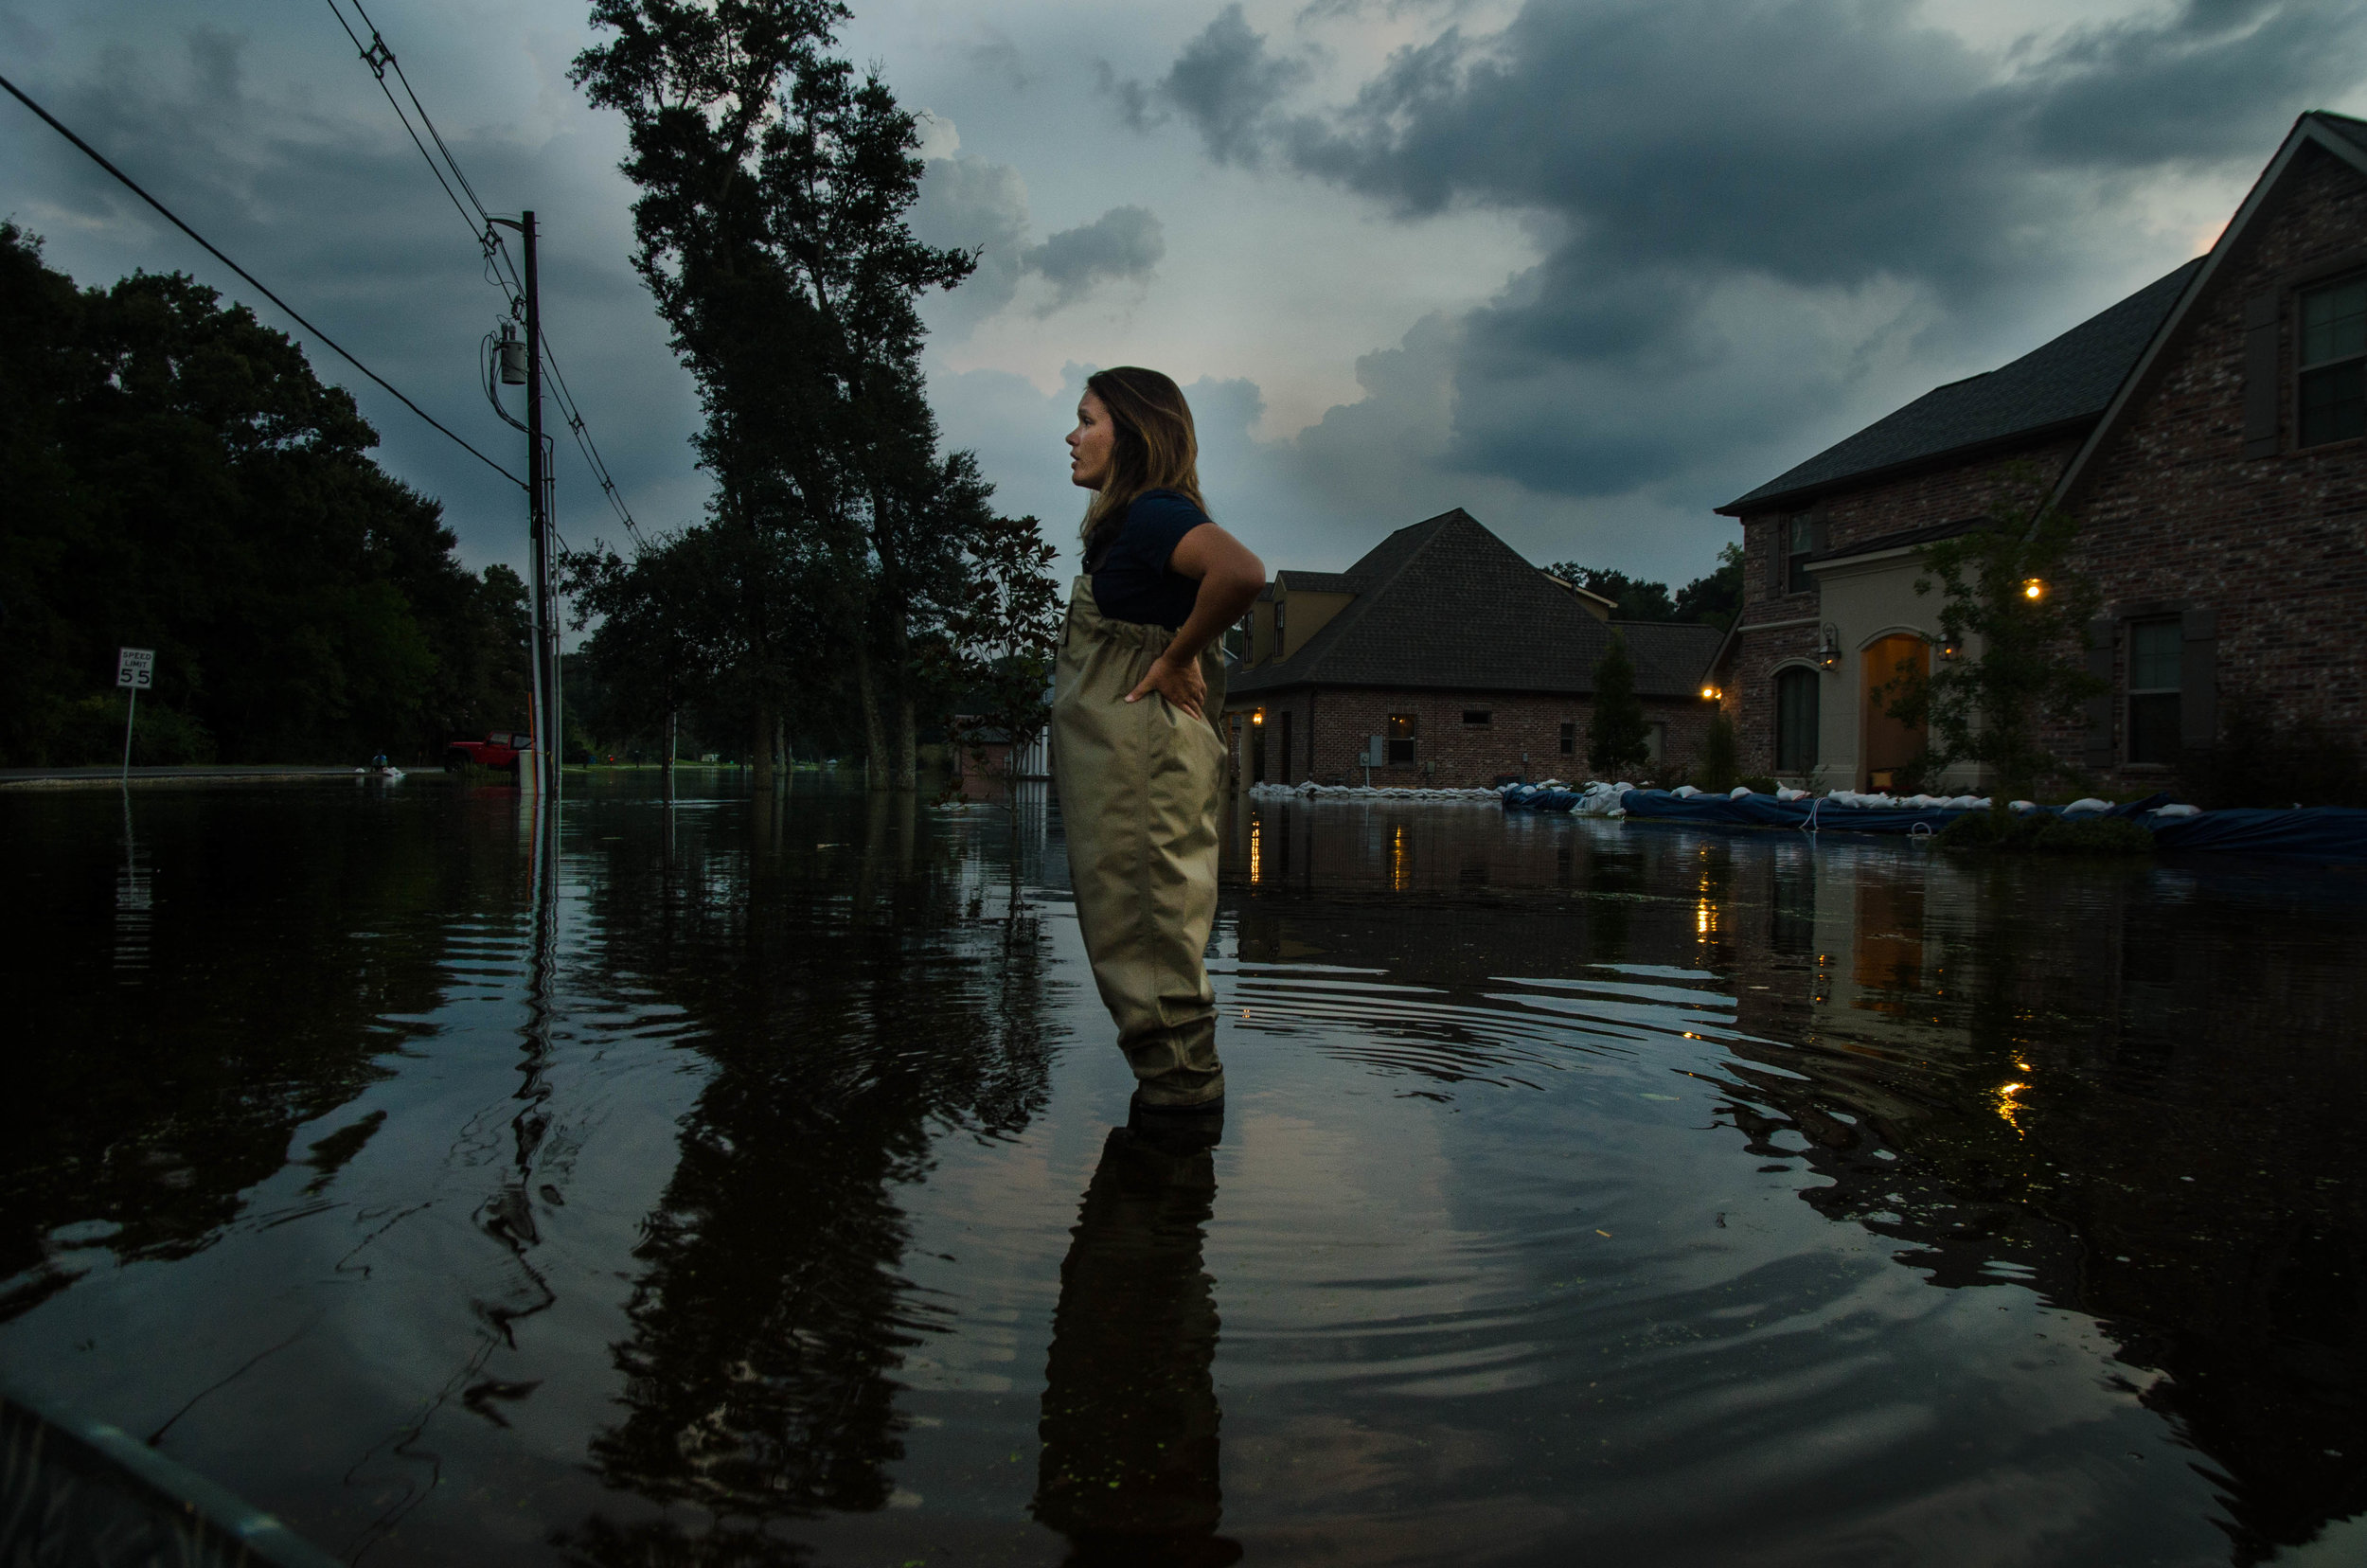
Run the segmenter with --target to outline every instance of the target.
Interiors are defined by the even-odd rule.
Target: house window
[[[1484,727],[1491,725],[1491,710],[1463,710],[1462,721],[1465,725]]]
[[[2180,619],[2137,621],[2130,626],[2128,686],[2128,760],[2133,763],[2171,763],[2177,761],[2181,744],[2180,687],[2183,641]]]
[[[1806,516],[1792,516],[1787,523],[1787,593],[1797,594],[1812,591],[1814,584],[1806,570],[1806,561],[1816,549],[1817,526],[1814,520]]]
[[[1416,761],[1417,719],[1415,715],[1390,714],[1386,722],[1387,761],[1389,765],[1414,765]]]
[[[1279,781],[1288,784],[1292,779],[1292,713],[1286,709],[1279,716]]]
[[[1273,604],[1274,636],[1275,641],[1274,653],[1277,658],[1288,656],[1287,631],[1287,603],[1278,597]]]
[[[2300,305],[2299,445],[2306,447],[2367,435],[2367,276],[2302,294]]]
[[[1575,722],[1561,722],[1558,727],[1558,754],[1565,757],[1575,757],[1576,750],[1576,737],[1577,727]]]
[[[1799,668],[1781,671],[1776,683],[1776,772],[1799,775],[1810,772],[1817,762],[1820,688],[1818,672]]]

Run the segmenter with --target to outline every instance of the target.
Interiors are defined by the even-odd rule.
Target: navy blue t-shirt
[[[1193,528],[1211,521],[1200,508],[1174,490],[1151,490],[1132,500],[1114,540],[1086,563],[1098,613],[1111,619],[1161,626],[1172,631],[1181,627],[1195,606],[1199,580],[1167,570],[1169,559],[1178,543]]]

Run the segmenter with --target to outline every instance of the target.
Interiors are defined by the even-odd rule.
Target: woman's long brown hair
[[[1086,388],[1100,400],[1113,422],[1113,438],[1110,475],[1087,508],[1081,530],[1087,560],[1122,524],[1128,505],[1146,491],[1164,489],[1179,492],[1205,510],[1197,477],[1197,441],[1193,418],[1181,387],[1166,374],[1137,366],[1119,366],[1102,370],[1087,378]]]

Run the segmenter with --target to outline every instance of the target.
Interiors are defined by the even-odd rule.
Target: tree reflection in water
[[[963,918],[975,872],[952,840],[917,836],[910,796],[756,804],[753,842],[685,832],[660,864],[614,864],[595,884],[600,920],[616,951],[634,953],[642,979],[703,1025],[693,1041],[715,1075],[680,1128],[678,1166],[633,1254],[642,1267],[627,1309],[632,1334],[614,1353],[626,1379],[624,1419],[592,1439],[591,1462],[606,1484],[666,1506],[666,1517],[625,1522],[596,1516],[559,1539],[578,1559],[602,1564],[747,1564],[804,1561],[809,1552],[774,1527],[828,1511],[878,1510],[889,1502],[888,1467],[904,1454],[895,1377],[906,1351],[948,1324],[899,1272],[911,1229],[895,1189],[923,1180],[948,1121],[992,1138],[1015,1135],[1045,1103],[1050,1042],[1041,1008],[1049,953],[1039,917],[1023,906],[994,921]]]
[[[1222,1118],[1137,1114],[1131,1125],[1112,1129],[1083,1201],[1063,1268],[1041,1408],[1041,1449],[1033,1514],[1073,1542],[1072,1563],[1215,1568],[1239,1560],[1242,1548],[1216,1533],[1221,1518],[1218,1406],[1211,1371],[1219,1329],[1211,1279],[1202,1270],[1203,1237],[1217,1190],[1212,1158]]]

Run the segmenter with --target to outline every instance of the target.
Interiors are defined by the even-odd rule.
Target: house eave
[[[1801,509],[1803,504],[1838,493],[1994,456],[2018,448],[2038,445],[2077,434],[2095,424],[2104,415],[2091,414],[2031,427],[2001,436],[1769,495],[1747,497],[1713,509],[1715,513],[1738,519],[1765,512]]]

